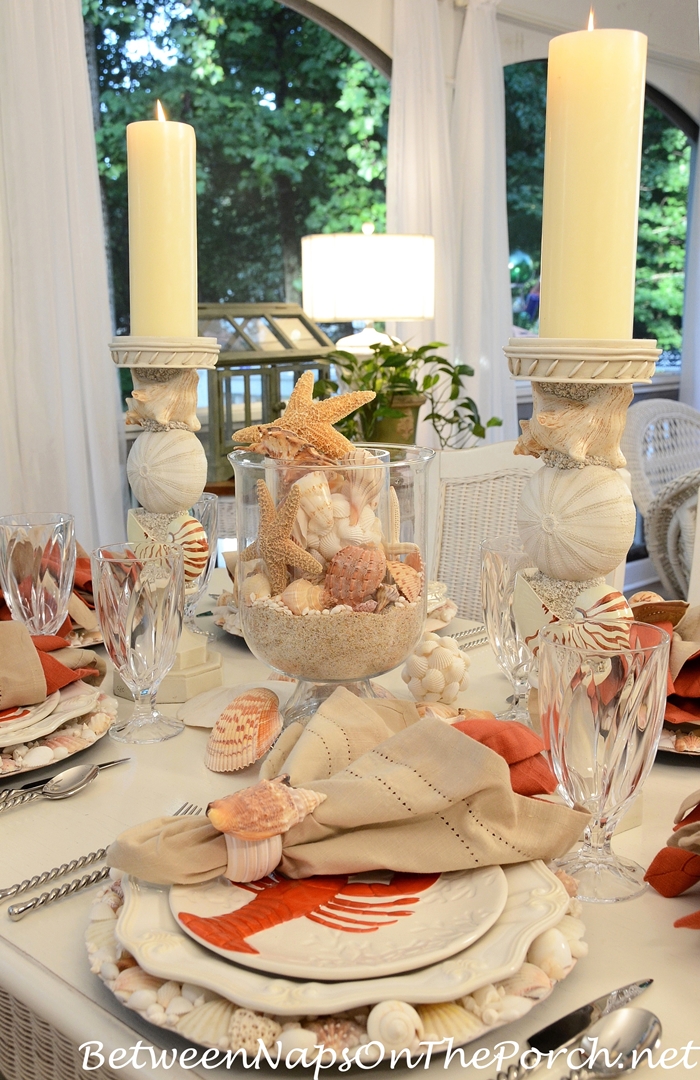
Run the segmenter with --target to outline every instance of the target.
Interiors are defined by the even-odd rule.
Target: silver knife
[[[526,1040],[526,1047],[540,1052],[543,1056],[553,1051],[561,1049],[572,1043],[600,1018],[617,1009],[629,1004],[653,983],[653,979],[649,978],[632,983],[601,996],[573,1011],[535,1033]],[[529,1071],[522,1066],[513,1064],[506,1072],[498,1072],[497,1080],[520,1080]]]
[[[42,779],[29,782],[18,787],[5,789],[0,792],[0,801],[4,801],[26,791],[40,788],[60,774],[55,774],[53,776]],[[127,762],[131,760],[130,758],[124,758],[103,763],[97,764],[98,772]]]

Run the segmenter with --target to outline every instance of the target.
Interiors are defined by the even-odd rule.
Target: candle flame
[[[589,12],[588,24],[588,28],[587,26],[588,31],[592,31],[595,29],[594,16],[594,10],[592,5]]]
[[[166,121],[167,117],[163,108],[161,104],[160,100],[157,100],[156,107],[156,115],[158,120],[162,122]]]

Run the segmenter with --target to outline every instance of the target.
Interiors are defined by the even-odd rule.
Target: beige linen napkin
[[[345,874],[381,869],[426,873],[552,858],[564,853],[578,838],[588,819],[588,814],[513,793],[508,766],[501,756],[440,720],[420,719],[412,702],[362,700],[340,687],[301,731],[287,730],[273,751],[272,764],[264,763],[265,774],[289,772],[292,783],[327,795],[312,815],[283,835],[281,871],[292,879],[319,874]],[[201,882],[222,874],[228,865],[225,837],[201,820],[160,818],[128,830],[110,847],[107,858],[111,866],[160,884]]]
[[[3,621],[0,625],[0,712],[20,705],[25,706],[38,704],[44,701],[47,695],[47,685],[39,655],[26,628],[21,622]]]

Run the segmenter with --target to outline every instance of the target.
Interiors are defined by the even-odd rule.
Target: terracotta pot
[[[427,399],[423,394],[416,395],[402,394],[392,397],[391,408],[402,411],[402,416],[393,418],[388,417],[378,420],[375,425],[374,441],[411,445],[415,444],[418,419],[420,409]]]

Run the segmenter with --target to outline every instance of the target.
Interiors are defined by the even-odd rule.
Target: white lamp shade
[[[431,319],[434,315],[435,250],[433,236],[393,234],[316,234],[302,238],[303,309],[312,319],[322,322]]]

